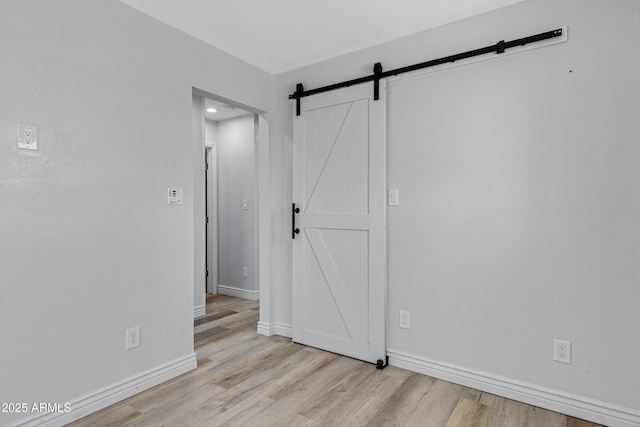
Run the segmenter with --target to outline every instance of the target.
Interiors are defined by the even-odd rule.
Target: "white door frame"
[[[207,185],[205,187],[208,194],[206,195],[208,223],[206,223],[207,231],[207,269],[208,273],[206,285],[206,292],[210,294],[217,294],[218,278],[218,262],[217,253],[218,247],[217,242],[218,238],[217,234],[218,221],[217,206],[218,208],[217,189],[217,147],[214,145],[206,145],[205,151],[206,161],[208,167],[206,174]]]

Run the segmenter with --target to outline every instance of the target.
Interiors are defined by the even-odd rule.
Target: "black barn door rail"
[[[561,27],[560,29],[550,31],[506,42],[503,40],[494,45],[436,59],[387,71],[382,71],[382,66],[380,62],[376,63],[373,68],[373,74],[366,76],[310,90],[304,90],[303,83],[297,83],[295,93],[289,95],[289,99],[296,99],[296,115],[300,116],[300,102],[301,98],[312,95],[337,89],[367,82],[374,81],[374,100],[379,100],[379,80],[383,78],[434,66],[440,65],[494,52],[498,54],[504,53],[506,49],[524,45],[557,37],[562,36],[563,31]]]

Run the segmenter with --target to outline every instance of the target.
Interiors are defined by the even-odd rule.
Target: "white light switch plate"
[[[397,189],[389,189],[388,192],[388,205],[391,206],[398,206],[399,204],[399,190]]]
[[[173,205],[182,205],[183,203],[183,188],[171,187],[168,190],[168,204]]]

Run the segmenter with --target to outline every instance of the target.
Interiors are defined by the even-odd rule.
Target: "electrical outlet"
[[[139,326],[135,326],[137,327],[130,328],[126,330],[126,344],[125,349],[128,350],[139,346],[140,344],[140,331]]]
[[[245,278],[247,278],[249,274],[248,269],[248,267],[243,267],[242,272],[242,276]]]
[[[248,210],[248,199],[243,199],[242,205],[242,209],[244,210]]]
[[[406,329],[410,329],[411,328],[410,323],[410,312],[406,311],[400,311],[400,328]]]
[[[37,128],[38,127],[24,124],[18,124],[17,135],[17,144],[18,148],[22,149],[37,150]]]
[[[571,343],[568,341],[559,340],[555,339],[553,342],[554,346],[554,355],[553,359],[556,361],[569,364],[571,363]]]

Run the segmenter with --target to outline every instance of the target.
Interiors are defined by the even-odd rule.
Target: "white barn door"
[[[302,98],[300,116],[294,116],[294,169],[293,200],[299,211],[295,216],[295,227],[300,230],[293,241],[293,341],[373,363],[386,358],[386,211],[385,198],[386,176],[386,83],[380,80],[380,100],[373,101],[373,82]]]

